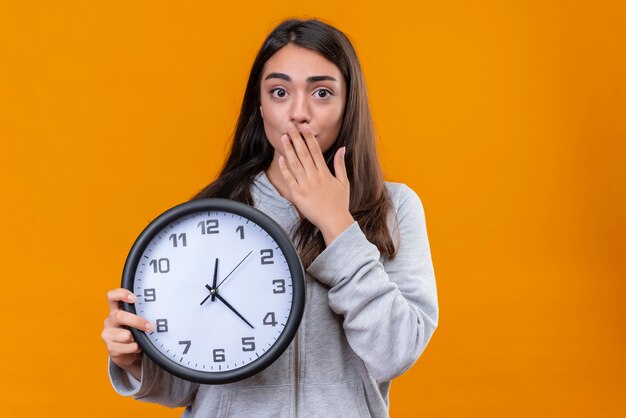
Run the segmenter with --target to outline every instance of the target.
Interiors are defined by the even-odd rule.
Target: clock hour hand
[[[218,263],[219,259],[217,258],[216,257],[214,271],[213,282],[212,286],[215,290],[217,288],[216,283],[217,285]],[[213,293],[211,296],[211,301],[215,301],[216,296]]]
[[[200,305],[203,305],[209,298],[210,296],[211,300],[211,301],[215,301],[215,294],[217,293],[216,282],[217,284],[217,279],[218,263],[219,259],[217,258],[216,257],[215,263],[213,281],[213,286],[212,288],[208,285],[205,286],[212,292],[207,297],[203,299]],[[215,289],[215,291],[212,290]]]
[[[235,267],[217,286],[214,286],[215,289],[219,288],[224,281],[243,263],[250,255],[254,251],[250,251]]]
[[[212,294],[238,316],[247,324],[252,328],[254,329],[254,326],[248,321],[233,307],[218,293],[218,289],[216,288],[211,288],[210,286],[206,285],[204,286],[209,289],[211,293],[210,297]],[[203,302],[207,300],[209,297],[208,295]]]

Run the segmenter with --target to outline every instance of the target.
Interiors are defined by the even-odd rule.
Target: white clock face
[[[161,229],[143,250],[134,277],[133,292],[137,295],[136,312],[155,326],[154,331],[146,334],[150,341],[161,354],[185,368],[205,372],[220,372],[236,370],[255,361],[271,348],[284,330],[292,308],[293,286],[290,269],[281,248],[265,230],[247,218],[233,213],[221,211],[201,211],[181,217]]]

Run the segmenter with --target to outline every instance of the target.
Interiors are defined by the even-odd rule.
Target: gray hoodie
[[[387,182],[387,187],[396,210],[387,220],[398,254],[391,260],[381,256],[376,246],[369,242],[356,222],[340,235],[317,257],[306,271],[306,302],[304,316],[295,339],[281,357],[261,373],[242,381],[223,385],[203,385],[185,381],[171,375],[154,364],[147,356],[143,356],[141,381],[136,380],[109,361],[109,373],[112,384],[119,394],[172,407],[185,406],[184,417],[388,417],[390,380],[405,372],[416,362],[428,343],[438,323],[438,309],[436,287],[422,204],[417,194],[406,185]],[[253,182],[252,191],[255,207],[270,216],[289,232],[299,219],[294,206],[280,195],[262,171]]]

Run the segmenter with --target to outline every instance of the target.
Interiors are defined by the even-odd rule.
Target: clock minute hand
[[[218,293],[217,294],[217,289],[211,288],[207,285],[206,287],[211,291],[211,293],[215,295],[218,299],[219,300],[238,316],[247,324],[252,328],[254,329],[254,326],[248,321],[233,307]],[[215,292],[212,291],[215,290]]]
[[[215,289],[219,288],[224,281],[242,264],[245,259],[247,259],[253,251],[250,251],[237,265],[220,283],[216,286],[214,287]]]

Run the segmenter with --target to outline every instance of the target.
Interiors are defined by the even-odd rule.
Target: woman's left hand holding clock
[[[119,367],[125,370],[139,380],[141,376],[141,366],[142,352],[138,345],[135,341],[129,329],[124,327],[132,327],[140,330],[149,332],[154,329],[153,325],[144,319],[138,316],[122,310],[120,307],[120,302],[133,303],[136,301],[135,295],[127,289],[119,288],[108,292],[107,296],[109,305],[110,312],[104,322],[104,327],[101,336],[106,345],[111,361]]]

